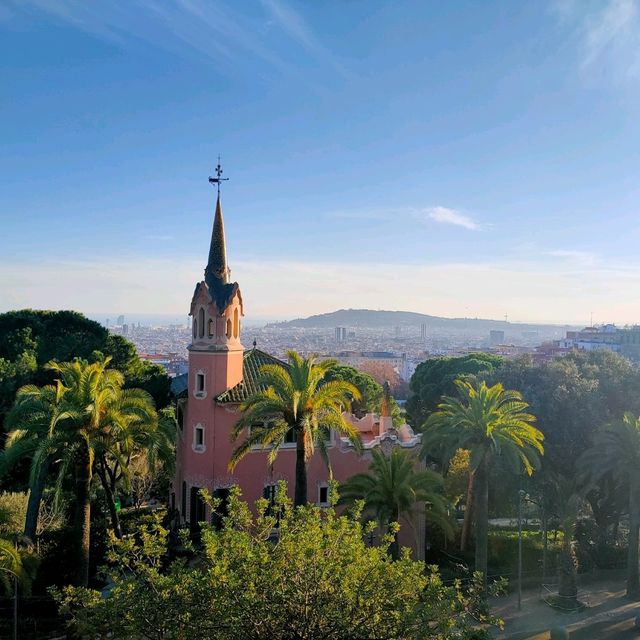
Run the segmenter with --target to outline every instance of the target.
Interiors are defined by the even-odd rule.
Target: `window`
[[[196,376],[196,394],[203,394],[205,390],[205,374],[203,373],[197,373]]]
[[[234,311],[233,330],[234,339],[239,337],[239,312],[237,307]]]
[[[329,489],[327,485],[323,485],[318,487],[318,505],[323,506],[328,506],[329,502]]]
[[[214,321],[213,319],[209,319],[208,324],[208,336],[210,337],[214,337],[215,333],[215,328]]]
[[[182,483],[181,510],[181,514],[184,520],[186,517],[187,492],[187,488],[186,481],[183,481]]]
[[[198,316],[199,334],[200,338],[204,337],[205,324],[205,320],[204,309],[200,308]]]
[[[195,339],[197,336],[197,321],[195,317],[194,316],[193,323],[193,338]]]
[[[284,439],[284,443],[287,444],[295,444],[297,441],[297,434],[295,428],[291,427],[287,432]]]
[[[194,448],[196,451],[200,451],[204,450],[204,428],[201,426],[196,426],[194,433]]]
[[[227,338],[231,338],[232,334],[232,323],[231,319],[228,319],[226,322],[226,336]]]

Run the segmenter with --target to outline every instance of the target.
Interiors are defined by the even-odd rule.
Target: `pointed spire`
[[[227,262],[226,245],[223,216],[221,205],[220,195],[218,194],[210,246],[208,261],[205,271],[205,280],[209,275],[221,283],[226,284],[230,282],[230,272]]]

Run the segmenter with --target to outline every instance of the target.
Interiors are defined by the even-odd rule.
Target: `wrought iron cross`
[[[220,188],[222,180],[227,182],[228,178],[221,178],[223,172],[220,161],[220,156],[218,156],[218,163],[215,169],[216,177],[209,176],[209,182],[212,184],[216,184],[217,188],[218,196],[220,195]]]

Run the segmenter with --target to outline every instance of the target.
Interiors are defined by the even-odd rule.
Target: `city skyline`
[[[71,308],[93,316],[106,312],[172,314],[185,319],[194,281],[202,278],[216,195],[207,182],[220,152],[228,182],[222,187],[230,267],[248,302],[245,318],[288,319],[346,308],[399,309],[446,317],[474,317],[577,325],[640,322],[640,301],[629,294],[640,285],[638,194],[639,6],[635,0],[502,4],[465,2],[440,8],[416,2],[296,4],[275,0],[229,6],[218,2],[166,2],[161,8],[146,1],[88,7],[68,0],[10,2],[0,10],[3,85],[4,150],[0,162],[5,183],[1,196],[0,312],[17,308]]]

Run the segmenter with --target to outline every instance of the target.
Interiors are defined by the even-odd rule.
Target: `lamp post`
[[[522,589],[522,502],[526,495],[525,490],[519,489],[518,512],[518,610],[521,611]]]

